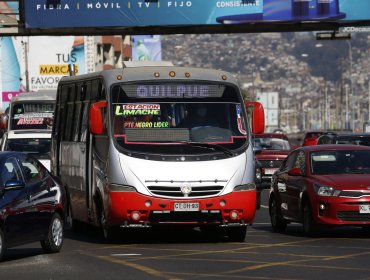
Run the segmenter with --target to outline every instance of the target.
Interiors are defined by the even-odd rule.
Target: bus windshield
[[[112,108],[113,130],[114,136],[119,146],[126,150],[147,153],[176,154],[183,153],[209,153],[211,149],[206,149],[204,144],[221,146],[229,150],[239,149],[247,143],[246,120],[237,89],[231,86],[220,84],[200,84],[196,83],[178,84],[173,83],[159,84],[123,84],[114,86],[112,90]],[[196,143],[204,145],[183,145]],[[163,145],[159,150],[158,145]]]
[[[55,101],[42,102],[42,101],[35,102],[27,101],[21,101],[23,102],[18,102],[11,105],[12,107],[10,119],[10,130],[33,129],[52,129],[53,120],[55,105]]]

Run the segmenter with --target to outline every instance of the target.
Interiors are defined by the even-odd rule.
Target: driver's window
[[[12,180],[20,180],[21,178],[18,166],[15,158],[8,158],[5,162],[5,163],[1,170],[1,180],[3,187],[7,181]]]

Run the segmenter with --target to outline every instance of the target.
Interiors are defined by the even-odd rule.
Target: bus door
[[[86,146],[85,135],[87,128],[86,126],[84,131],[83,120],[84,108],[89,106],[88,101],[85,107],[86,85],[82,84],[73,84],[63,85],[62,90],[62,95],[60,99],[60,108],[62,108],[60,115],[60,129],[62,133],[59,155],[59,160],[61,168],[60,172],[60,176],[68,189],[73,219],[88,222],[86,194],[87,184],[86,175]]]
[[[93,215],[95,218],[95,222],[99,223],[98,217],[99,213],[94,213],[97,207],[94,203],[94,195],[99,192],[103,200],[103,185],[106,178],[106,168],[109,144],[109,140],[107,130],[107,108],[102,109],[104,123],[103,126],[103,135],[93,135],[88,131],[86,134],[86,148],[88,152],[87,154],[86,161],[88,185],[86,195],[87,203],[89,210],[90,219],[93,219]],[[101,79],[96,79],[92,81],[91,88],[88,88],[90,99],[89,105],[86,113],[84,108],[84,117],[87,113],[87,119],[89,116],[89,109],[92,104],[98,101],[106,101],[106,93],[104,85]],[[100,191],[96,189],[100,187]]]

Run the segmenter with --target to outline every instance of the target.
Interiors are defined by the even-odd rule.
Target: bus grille
[[[359,212],[353,211],[355,212],[347,211],[341,211],[337,213],[338,218],[341,220],[346,221],[359,222],[366,221],[370,221],[370,214],[360,214]]]
[[[217,186],[192,186],[192,190],[186,197],[181,191],[181,190],[179,186],[148,186],[148,188],[152,194],[160,196],[169,197],[173,198],[176,197],[180,198],[187,197],[200,197],[213,196],[218,194],[222,191],[223,187],[224,186],[215,185]]]

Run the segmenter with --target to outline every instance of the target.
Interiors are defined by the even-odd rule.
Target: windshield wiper
[[[233,152],[232,152],[228,149],[220,145],[216,144],[205,143],[201,142],[187,141],[180,141],[180,143],[184,143],[192,146],[201,147],[217,151],[221,151],[225,154],[230,156],[234,156]]]

